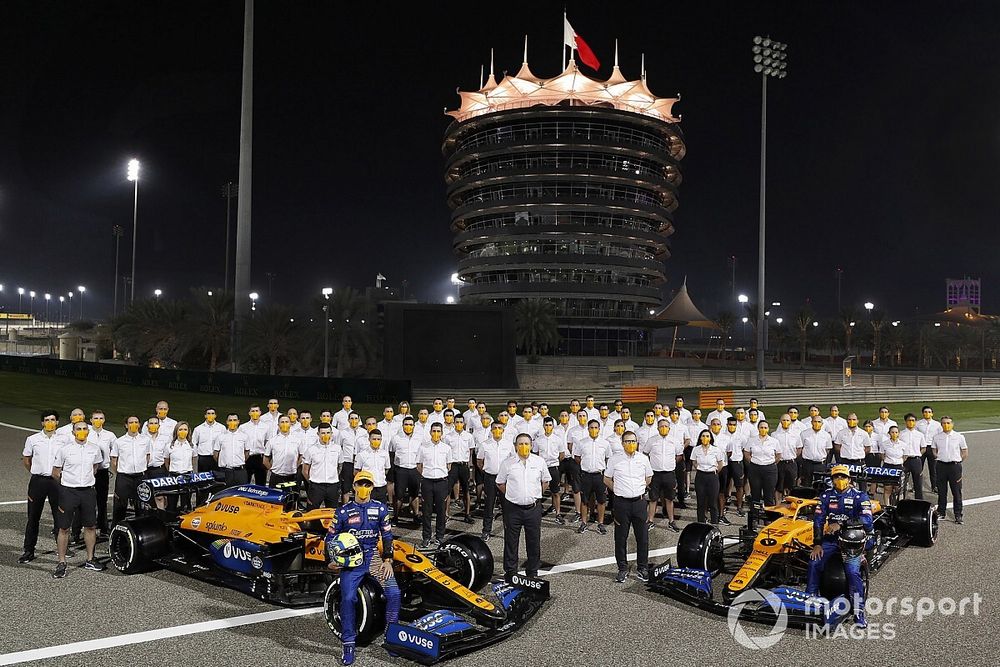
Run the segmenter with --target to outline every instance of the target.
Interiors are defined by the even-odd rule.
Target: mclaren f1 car
[[[330,628],[340,637],[340,586],[338,572],[329,568],[324,541],[336,512],[332,509],[302,510],[299,492],[294,484],[275,489],[246,483],[227,488],[212,472],[151,478],[140,483],[138,493],[142,506],[140,514],[115,526],[108,542],[113,565],[126,575],[160,567],[247,593],[270,603],[289,606],[322,605]],[[446,540],[432,552],[421,552],[405,541],[393,541],[393,568],[402,596],[400,620],[386,628],[384,594],[375,576],[367,575],[359,588],[357,605],[358,643],[370,643],[386,631],[386,645],[392,652],[425,664],[460,655],[505,639],[527,623],[549,598],[548,581],[516,575],[509,581],[494,581],[494,559],[487,545],[476,536],[461,533]],[[207,501],[189,512],[172,512],[157,508],[156,498],[196,493],[209,494]]]
[[[771,506],[754,505],[748,513],[747,525],[735,536],[724,536],[715,525],[691,523],[679,535],[675,564],[671,562],[652,567],[649,588],[679,601],[713,613],[726,615],[738,601],[742,618],[772,624],[780,607],[790,626],[824,625],[831,622],[829,602],[847,594],[846,576],[841,555],[835,555],[824,569],[821,582],[821,597],[812,598],[804,592],[813,540],[813,515],[818,505],[818,496],[829,484],[829,474],[817,473],[814,486],[797,488],[779,504]],[[869,576],[878,572],[891,558],[908,545],[932,546],[937,539],[938,521],[936,510],[928,501],[898,498],[906,487],[900,471],[892,468],[850,466],[857,487],[873,489],[877,498],[887,489],[888,504],[872,499],[873,530],[862,560],[862,580],[867,590]],[[771,595],[740,595],[754,589],[766,589]]]

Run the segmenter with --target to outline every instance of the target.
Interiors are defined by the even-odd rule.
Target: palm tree
[[[327,315],[331,321],[330,326],[331,349],[336,359],[336,377],[344,377],[354,367],[362,371],[374,361],[378,347],[375,322],[371,320],[374,309],[366,297],[353,288],[337,289],[328,303]]]
[[[799,362],[800,368],[804,368],[806,363],[808,352],[808,333],[813,321],[813,313],[807,308],[803,308],[797,314],[795,320],[795,324],[798,330],[798,337],[800,348],[800,357]]]
[[[840,316],[840,323],[844,332],[844,342],[845,356],[851,356],[851,345],[853,332],[857,319],[855,311],[849,308],[841,311]]]
[[[525,299],[518,302],[514,309],[514,322],[515,344],[527,353],[529,363],[536,363],[539,354],[555,348],[559,341],[558,325],[553,312],[553,306],[548,300],[534,299]]]
[[[828,361],[830,364],[834,364],[835,349],[840,339],[841,329],[839,322],[832,320],[824,320],[820,328],[820,332],[823,340],[827,343],[829,352]]]
[[[247,324],[244,336],[242,353],[248,357],[262,357],[267,361],[270,376],[277,373],[279,362],[288,360],[292,352],[298,349],[294,313],[290,308],[282,305],[269,305],[261,308]]]
[[[877,368],[879,365],[881,331],[886,322],[886,316],[884,312],[880,311],[873,311],[870,315],[870,324],[873,330],[872,361],[872,366]]]
[[[786,324],[783,322],[780,324],[775,324],[769,327],[769,347],[773,347],[775,351],[775,361],[780,362],[784,362],[784,349],[789,339],[789,332]]]
[[[111,333],[117,348],[126,352],[137,362],[143,364],[156,363],[163,366],[176,367],[191,349],[191,337],[186,331],[189,309],[186,303],[178,301],[165,301],[158,299],[147,299],[133,302],[127,311],[112,322]]]
[[[231,293],[214,292],[210,293],[203,289],[194,289],[192,293],[192,307],[187,330],[192,346],[209,355],[209,372],[215,372],[221,355],[228,351],[231,339],[234,305]]]
[[[718,358],[726,358],[728,351],[728,346],[730,333],[734,325],[735,319],[733,315],[729,312],[723,312],[718,314],[714,321],[717,327],[719,328],[722,341],[722,345],[719,352]]]

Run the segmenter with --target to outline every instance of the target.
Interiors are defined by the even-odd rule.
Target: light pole
[[[18,299],[18,312],[20,313],[22,310],[22,298],[25,293],[24,287],[17,287]]]
[[[160,289],[154,289],[154,298],[158,300],[162,294],[162,290]]]
[[[325,300],[323,307],[324,321],[324,364],[323,377],[328,379],[329,365],[329,311],[329,299],[333,292],[333,287],[326,287],[322,289],[322,294]]]
[[[749,297],[746,295],[741,293],[737,298],[738,302],[741,304],[741,308],[745,310],[747,309],[747,304],[749,301]],[[744,325],[743,330],[743,335],[744,351],[746,347],[746,326],[745,326],[748,321],[748,317],[744,316],[742,319]]]
[[[842,279],[843,269],[838,267],[835,270],[837,281],[837,312],[839,313],[842,307],[841,304],[841,285]]]
[[[878,333],[874,326],[872,319],[872,312],[874,308],[873,302],[868,301],[863,304],[866,311],[867,319],[870,326],[872,326],[874,334],[873,339],[873,348],[872,365],[873,367],[877,365],[877,355]],[[859,356],[859,363],[860,361],[860,354]]]
[[[86,287],[81,285],[77,289],[80,294],[80,318],[82,322],[84,315],[84,294],[86,291]]]
[[[229,286],[230,252],[230,245],[231,233],[230,229],[231,211],[231,203],[233,198],[237,196],[238,192],[238,186],[229,180],[226,185],[222,186],[221,191],[222,196],[226,199],[226,227],[225,260],[224,285],[223,293],[227,291]]]
[[[33,302],[36,295],[36,292],[32,290],[29,292],[30,302],[30,313],[32,321],[34,325],[34,319]]]
[[[454,304],[455,302],[455,297],[452,295],[447,295],[446,298],[446,303],[450,305]]]
[[[757,319],[757,341],[756,348],[757,388],[761,389],[765,388],[764,357],[766,342],[763,334],[765,325],[765,261],[766,199],[766,133],[767,83],[768,77],[783,78],[787,77],[786,49],[788,45],[772,40],[768,37],[754,36],[752,49],[755,72],[761,75],[762,90],[761,133],[759,224]]]
[[[65,302],[65,297],[61,295],[59,297],[59,318],[58,322],[61,327],[63,320],[63,306]]]
[[[255,317],[256,303],[259,298],[259,294],[256,292],[249,293],[249,297],[251,301],[251,317]]]
[[[453,286],[455,286],[456,291],[455,298],[453,301],[449,301],[448,303],[454,303],[454,301],[460,299],[460,287],[462,283],[457,272],[451,274],[451,282]]]
[[[69,291],[68,294],[69,300],[66,321],[67,319],[67,324],[72,318],[73,308],[72,303],[73,305],[72,299],[74,295],[74,291]]]
[[[113,225],[113,235],[115,239],[115,264],[114,281],[113,316],[117,316],[118,296],[118,284],[117,286],[119,271],[119,258],[120,240],[123,235],[123,228],[119,225]]]
[[[49,323],[49,306],[51,299],[51,293],[44,293],[45,305],[45,318],[46,326],[48,329]]]
[[[136,259],[137,245],[137,212],[138,190],[140,163],[138,159],[134,158],[128,161],[127,172],[127,180],[134,183],[133,224],[132,262],[130,303],[134,302],[135,288]]]

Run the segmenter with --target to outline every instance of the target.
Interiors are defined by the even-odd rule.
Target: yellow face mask
[[[432,443],[436,444],[440,442],[442,435],[441,431],[435,430],[430,432],[430,439]]]
[[[72,414],[70,417],[70,423],[75,424],[80,423],[84,421],[84,415],[80,414]]]
[[[235,418],[227,419],[227,427],[229,431],[236,431],[240,424],[239,420]]]
[[[349,423],[351,428],[353,429],[357,428],[360,422],[358,418],[354,417],[349,419]]]
[[[407,423],[404,423],[402,429],[405,434],[410,435],[414,432],[414,425],[411,421]]]
[[[127,424],[127,431],[131,434],[138,434],[140,430],[140,424],[137,422],[131,422]]]
[[[381,437],[370,437],[369,442],[370,446],[374,449],[379,449],[382,443]]]
[[[737,429],[737,424],[733,423],[729,423],[731,424],[727,424],[727,428],[728,432],[733,433],[735,433]]]
[[[551,435],[554,430],[554,425],[546,423],[543,427],[543,432],[544,430],[545,435]]]
[[[354,487],[355,498],[357,502],[363,503],[368,501],[371,496],[373,489],[373,485],[366,483],[355,483],[353,489]]]
[[[48,420],[43,422],[43,431],[47,433],[53,433],[57,428],[57,422],[54,420]]]
[[[941,424],[942,428],[943,433],[949,433],[953,431],[953,423],[949,422],[946,422]]]
[[[99,429],[103,428],[105,421],[105,417],[93,417],[91,420],[91,424],[94,428]]]
[[[465,429],[465,423],[463,422],[455,422],[454,426],[456,431],[460,433],[464,431]]]
[[[527,459],[531,452],[531,444],[529,443],[521,442],[516,444],[516,449],[518,456],[522,459]]]
[[[332,438],[332,434],[329,432],[322,432],[319,437],[320,441],[324,444],[328,444]]]
[[[88,438],[88,431],[85,429],[78,430],[74,430],[74,436],[77,442],[84,443]]]
[[[669,432],[669,428],[667,425],[663,425],[658,428],[658,433],[662,436],[667,436]]]
[[[588,428],[589,437],[596,439],[600,433],[600,427],[592,426]]]
[[[635,453],[638,449],[638,445],[637,441],[631,441],[623,442],[623,448],[626,454],[630,455]]]
[[[847,421],[849,427],[853,428],[857,426],[858,422],[859,421],[855,418],[849,418]]]
[[[655,414],[653,415],[648,415],[645,417],[645,421],[646,425],[652,426],[655,422]]]
[[[815,422],[815,421],[811,423],[812,428],[814,432],[818,432],[822,430],[823,426],[823,422]]]
[[[147,429],[149,433],[154,434],[158,433],[160,426],[159,424],[155,423],[151,423],[147,425]]]
[[[842,492],[846,490],[850,485],[850,478],[843,475],[838,475],[832,478],[832,483],[835,490]]]
[[[168,408],[157,408],[156,411],[157,416],[161,419],[165,418],[168,414]]]
[[[701,436],[700,435],[699,441],[701,445],[706,447],[710,445],[711,443],[711,438],[706,434]]]
[[[311,426],[312,417],[302,417],[299,421],[303,429],[309,429]]]
[[[283,434],[287,434],[290,432],[291,424],[288,422],[281,422],[278,426],[279,431]]]
[[[189,429],[186,427],[182,427],[178,429],[177,434],[178,439],[183,440],[187,440],[189,433]]]
[[[326,414],[320,416],[320,422],[323,424],[330,424],[332,420],[331,416]]]
[[[615,434],[619,436],[623,435],[625,429],[623,425],[615,425],[614,430]]]
[[[258,420],[261,415],[261,411],[258,409],[253,409],[249,411],[249,415],[252,419],[256,420],[257,418]]]
[[[713,435],[718,435],[721,431],[721,425],[715,424],[714,424],[710,426],[710,430],[712,431]]]
[[[216,422],[217,416],[215,413],[210,413],[205,415],[205,421],[209,424],[213,424]]]
[[[292,424],[296,423],[298,420],[298,414],[293,411],[288,411],[290,412],[286,415],[290,418],[289,419]]]

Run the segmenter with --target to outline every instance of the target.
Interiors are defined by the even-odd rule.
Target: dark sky
[[[1000,206],[1000,64],[996,56],[1000,6],[992,2],[836,2],[738,3],[698,2],[568,2],[569,19],[602,59],[601,79],[608,75],[616,36],[626,77],[638,78],[640,53],[645,52],[650,89],[663,97],[680,91],[687,150],[665,295],[687,275],[692,296],[708,315],[730,304],[728,256],[737,255],[737,291],[753,292],[756,272],[759,159],[760,78],[752,73],[750,40],[759,31],[788,43],[790,76],[769,86],[768,293],[789,313],[810,298],[816,310],[832,314],[836,295],[835,267],[843,267],[843,303],[859,307],[868,298],[897,317],[943,307],[945,277],[982,277],[986,311],[1000,311],[997,224]],[[112,225],[123,224],[122,274],[130,262],[132,190],[124,178],[128,157],[141,158],[137,294],[177,294],[194,285],[221,285],[224,267],[225,205],[218,188],[237,178],[243,2],[28,2],[0,3],[0,282],[8,305],[15,286],[56,293],[87,284],[89,312],[110,311],[114,262]],[[346,3],[257,1],[256,10],[253,225],[253,284],[266,295],[268,272],[273,273],[274,300],[302,301],[325,284],[366,286],[380,270],[395,285],[405,278],[420,299],[442,301],[457,260],[451,254],[440,145],[449,120],[441,111],[457,106],[456,87],[478,87],[479,69],[495,46],[497,74],[519,68],[524,33],[529,37],[529,61],[537,75],[558,73],[563,2]]]

